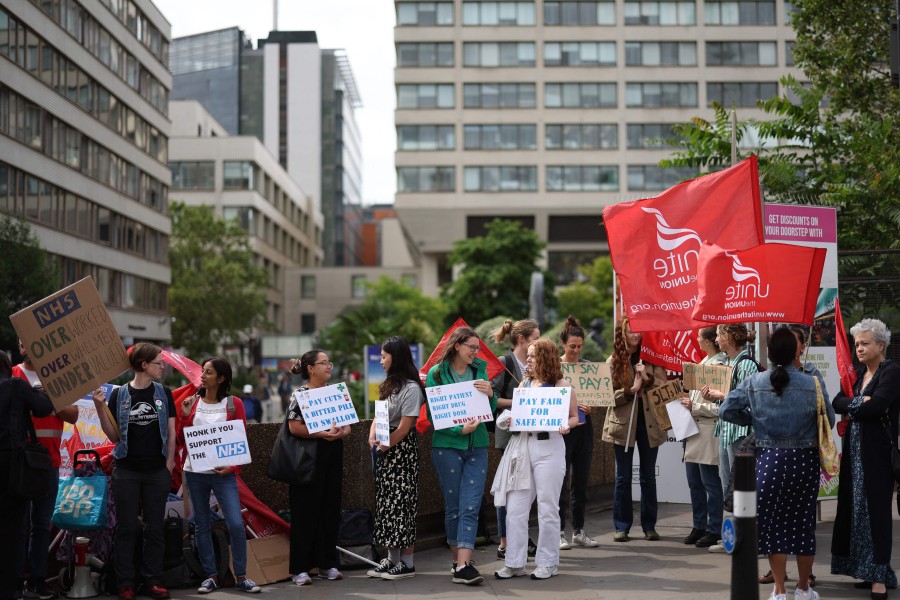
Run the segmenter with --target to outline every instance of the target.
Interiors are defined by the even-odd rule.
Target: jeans
[[[474,549],[477,532],[479,512],[485,484],[488,460],[486,448],[471,448],[464,451],[450,448],[432,448],[432,459],[435,470],[438,476],[444,499],[445,527],[447,542],[453,548]]]
[[[729,444],[727,447],[722,445],[720,441],[719,473],[723,495],[727,493],[728,488],[731,484],[732,468],[734,460],[735,454],[734,444]]]
[[[500,506],[496,507],[497,521],[498,537],[502,538],[506,538],[506,524],[507,510],[506,506]]]
[[[21,522],[16,570],[17,579],[23,581],[26,565],[30,582],[35,583],[46,579],[47,573],[48,552],[51,540],[51,518],[54,511],[59,485],[59,474],[58,469],[50,469],[48,491],[46,496],[28,502],[25,515]],[[26,537],[30,518],[30,538]]]
[[[197,507],[193,514],[196,527],[196,542],[205,577],[218,577],[210,527],[211,513],[207,508],[210,498],[210,492],[214,493],[223,514],[229,535],[234,574],[238,577],[245,577],[247,560],[246,537],[240,504],[236,476],[232,474],[221,476],[217,474],[185,472],[185,484],[189,493],[191,506]]]
[[[717,466],[689,462],[685,462],[687,480],[689,487],[692,507],[693,523],[693,528],[720,536],[723,517],[723,492]]]
[[[627,451],[625,446],[614,444],[616,467],[616,475],[614,491],[613,521],[616,531],[629,532],[633,522],[632,485],[633,456],[636,449],[640,455],[639,480],[641,493],[640,504],[640,521],[643,532],[654,530],[657,518],[656,476],[655,471],[658,448],[651,448],[643,418],[639,417],[636,429],[636,446]],[[642,417],[642,412],[639,408],[638,414]]]
[[[134,558],[137,534],[140,523],[138,519],[139,513],[143,512],[143,546],[141,570],[145,585],[159,584],[163,569],[164,543],[163,525],[165,516],[165,506],[171,485],[171,474],[165,466],[152,471],[136,471],[116,465],[113,472],[112,482],[115,492],[115,506],[118,520],[114,534],[114,566],[118,587],[135,587],[136,579]]]
[[[566,475],[571,471],[571,505],[568,477],[564,475],[559,501],[560,530],[565,531],[566,515],[567,509],[571,506],[571,522],[574,530],[583,530],[588,481],[593,449],[593,429],[590,416],[587,416],[584,424],[573,429],[563,438],[565,443],[565,453]]]

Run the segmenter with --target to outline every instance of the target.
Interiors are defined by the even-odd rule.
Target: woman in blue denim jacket
[[[727,396],[719,411],[721,419],[741,425],[752,425],[756,435],[757,461],[756,470],[759,540],[759,552],[767,555],[776,582],[769,600],[785,600],[785,573],[788,553],[796,555],[799,575],[795,599],[800,600],[816,600],[819,596],[808,584],[816,550],[815,527],[815,507],[819,484],[817,401],[822,394],[815,379],[800,372],[793,367],[797,341],[790,329],[783,327],[773,332],[768,345],[769,357],[774,366],[771,371],[754,375],[745,380]],[[834,412],[829,402],[824,400],[830,427],[834,425]]]

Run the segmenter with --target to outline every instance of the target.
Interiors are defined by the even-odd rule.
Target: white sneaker
[[[572,548],[572,545],[568,541],[564,532],[561,532],[559,546],[559,550],[567,550]]]
[[[312,580],[307,572],[302,572],[292,577],[293,583],[298,586],[303,586],[312,585]]]
[[[558,575],[558,569],[556,565],[551,566],[537,566],[531,574],[530,578],[534,580],[541,580],[548,579],[554,576]]]
[[[786,594],[776,594],[775,591],[774,586],[772,592],[768,598],[768,600],[787,600],[787,598]]]
[[[724,553],[726,552],[723,544],[721,539],[717,543],[710,546],[709,547],[708,551],[712,553]]]
[[[794,594],[795,600],[819,600],[819,595],[816,591],[809,587],[806,591],[799,588],[796,588]]]
[[[595,547],[599,546],[599,542],[596,541],[591,538],[582,530],[575,530],[573,533],[573,537],[572,544],[585,547]]]
[[[515,569],[505,566],[499,570],[494,572],[495,578],[502,579],[510,579],[515,577],[519,577],[527,575],[527,574],[524,568]]]

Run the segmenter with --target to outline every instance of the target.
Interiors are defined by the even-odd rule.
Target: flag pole
[[[641,393],[640,388],[637,392],[635,392],[630,415],[628,422],[628,429],[626,437],[625,452],[630,452],[630,446],[632,427],[632,423],[634,422],[636,410],[636,405],[638,401],[639,394]],[[642,364],[642,360],[638,360],[638,364]]]

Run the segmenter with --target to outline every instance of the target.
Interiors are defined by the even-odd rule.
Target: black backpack
[[[380,559],[379,554],[373,543],[374,533],[374,521],[371,511],[363,509],[345,509],[341,511],[336,545],[355,554],[377,563]],[[345,553],[339,552],[340,567],[345,569],[366,568],[372,566],[367,563]]]

